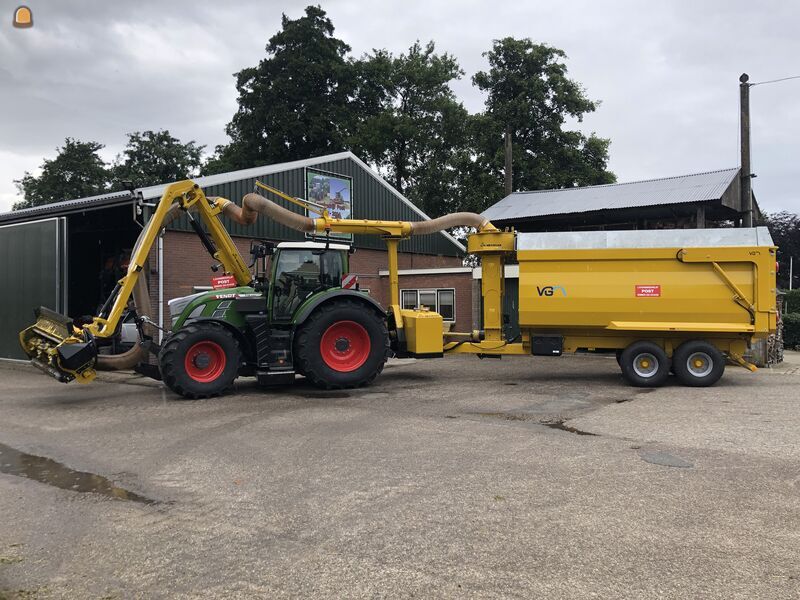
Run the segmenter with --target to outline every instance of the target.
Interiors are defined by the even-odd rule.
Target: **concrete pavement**
[[[480,361],[472,357],[393,363],[369,389],[326,393],[303,384],[263,391],[250,382],[239,383],[233,396],[201,401],[178,401],[157,383],[129,375],[105,375],[91,386],[61,385],[17,363],[0,364],[0,443],[12,450],[55,460],[73,471],[46,475],[61,468],[27,456],[13,458],[35,477],[60,479],[62,488],[10,473],[0,476],[0,597],[83,598],[421,597],[786,598],[800,595],[800,416],[797,409],[800,358],[789,352],[785,366],[752,374],[732,366],[714,389],[688,389],[672,384],[654,391],[626,387],[613,358],[594,356]],[[69,489],[75,472],[105,477],[109,484],[154,501],[130,501]],[[103,491],[102,479],[74,479]]]

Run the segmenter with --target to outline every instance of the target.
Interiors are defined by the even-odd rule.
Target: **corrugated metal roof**
[[[73,200],[62,201],[41,206],[2,213],[0,213],[0,223],[24,221],[59,215],[128,203],[133,201],[134,195],[127,191],[121,191]]]
[[[322,165],[336,161],[349,159],[360,167],[411,211],[410,218],[417,214],[423,221],[431,218],[387,182],[377,173],[350,151],[338,153],[307,159],[257,167],[195,178],[194,181],[204,189],[233,182],[257,178],[302,168]],[[129,192],[126,191],[55,203],[39,207],[0,214],[0,222],[14,222],[37,218],[118,204],[133,198]],[[141,193],[143,199],[151,201],[161,196],[168,183],[136,189],[136,193]],[[461,252],[465,252],[465,247],[444,230],[441,234]],[[376,215],[364,215],[363,218],[387,218]]]
[[[513,193],[483,212],[483,216],[494,221],[564,214],[581,213],[612,209],[695,202],[720,199],[739,172],[738,168],[721,170],[673,177],[607,185]]]
[[[307,167],[318,166],[323,163],[328,163],[339,160],[350,159],[365,171],[424,220],[428,220],[431,218],[386,181],[368,165],[350,151],[345,151],[339,153],[295,161],[263,166],[217,174],[193,179],[197,184],[204,188],[242,180],[257,178],[285,171]],[[139,189],[145,201],[161,197],[168,184],[163,184]],[[444,230],[441,234],[463,252],[466,250],[464,246]],[[378,218],[366,216],[363,218]]]

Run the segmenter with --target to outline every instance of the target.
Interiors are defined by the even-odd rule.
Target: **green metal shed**
[[[352,179],[352,218],[418,221],[428,219],[424,213],[351,152],[347,151],[321,157],[218,174],[194,179],[207,195],[225,197],[238,203],[245,194],[256,191],[255,181],[259,180],[294,197],[306,198],[306,173],[308,169],[346,177]],[[463,256],[465,252],[464,246],[447,233],[438,235],[423,236],[409,239],[401,244],[400,251],[405,252],[450,256]],[[244,227],[225,218],[226,229],[234,236],[292,241],[303,239],[303,234],[266,219],[260,219],[254,227]],[[355,247],[385,250],[385,243],[376,236],[357,235],[353,241]],[[166,188],[165,184],[138,190],[143,200],[148,203],[156,202]],[[184,231],[192,231],[185,217],[175,222],[169,229]],[[276,199],[279,204],[299,213],[303,209]]]
[[[0,268],[6,284],[0,316],[0,358],[24,358],[17,341],[18,332],[32,322],[34,307],[46,306],[73,317],[93,314],[108,292],[108,276],[119,272],[109,269],[109,261],[131,247],[150,211],[163,192],[166,184],[74,200],[67,200],[29,209],[0,214]],[[429,218],[350,151],[320,157],[196,178],[207,195],[226,197],[238,203],[245,194],[253,191],[257,179],[297,197],[306,197],[307,173],[311,171],[342,177],[351,182],[352,218],[422,221]],[[402,242],[400,252],[456,258],[464,255],[464,246],[445,232],[440,235],[423,236]],[[234,237],[292,240],[302,239],[302,234],[267,219],[260,219],[254,227],[244,228],[229,221],[224,224]],[[352,243],[358,248],[385,250],[383,241],[373,236],[356,236]],[[162,281],[150,283],[158,290],[159,318],[163,315],[162,298],[165,286]],[[174,231],[191,231],[186,220],[178,220],[169,227]],[[158,263],[148,276],[151,280],[156,272],[161,280],[164,270],[160,254]],[[300,207],[286,206],[300,213]]]

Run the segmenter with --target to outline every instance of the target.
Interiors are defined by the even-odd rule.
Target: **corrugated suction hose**
[[[123,353],[115,355],[98,355],[96,365],[97,370],[121,370],[132,369],[136,364],[147,361],[148,351],[136,343],[133,348]],[[143,271],[139,276],[133,290],[132,294],[136,311],[138,316],[152,318],[152,308],[146,275]],[[176,219],[181,213],[180,206],[176,203],[171,206],[166,216],[162,227],[167,225]],[[134,246],[131,256],[135,256],[144,238],[147,226],[141,232]],[[154,334],[150,326],[145,325],[145,331],[149,336]]]
[[[241,207],[230,201],[224,204],[222,209],[223,213],[239,224],[248,225],[254,224],[260,213],[283,225],[301,232],[312,232],[316,230],[313,219],[289,210],[256,193],[249,193],[243,197]],[[449,228],[458,227],[475,227],[480,231],[492,224],[485,218],[475,213],[462,212],[445,215],[435,219],[415,222],[411,222],[411,235],[424,235],[436,233]]]
[[[238,224],[251,225],[255,223],[259,213],[287,227],[302,232],[314,232],[315,228],[313,219],[289,210],[256,193],[249,193],[243,197],[241,207],[230,201],[223,201],[222,212]],[[411,235],[426,235],[436,233],[454,227],[474,227],[480,231],[491,226],[490,221],[475,213],[461,212],[446,215],[430,220],[411,222]],[[137,344],[130,351],[117,355],[98,355],[97,366],[98,370],[116,370],[131,369],[138,363],[147,360],[147,351]],[[138,315],[152,317],[152,309],[146,277],[142,274],[138,279],[133,291],[134,304]],[[180,215],[180,207],[176,202],[169,210],[162,226],[166,226]],[[146,229],[143,229],[134,247],[133,254],[135,254],[143,239]],[[150,328],[146,326],[147,333],[151,335]]]

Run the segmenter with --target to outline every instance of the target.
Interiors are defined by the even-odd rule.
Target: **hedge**
[[[788,349],[800,348],[800,312],[784,314],[783,317],[783,329],[784,347]]]
[[[788,314],[789,313],[800,313],[800,289],[795,289],[793,290],[784,292],[784,312]]]

